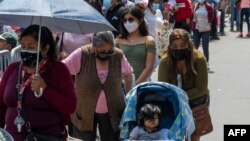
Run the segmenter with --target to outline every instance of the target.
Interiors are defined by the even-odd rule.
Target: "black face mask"
[[[37,51],[21,50],[21,58],[24,66],[31,67],[35,67],[37,62]],[[42,56],[41,51],[39,57],[39,62],[42,60]]]
[[[112,55],[113,55],[113,51],[112,53],[99,53],[98,51],[97,51],[96,55],[97,53],[96,57],[101,61],[106,61],[110,60]]]
[[[175,49],[172,51],[172,55],[174,59],[178,61],[183,60],[184,60],[190,56],[190,52],[188,48],[184,48],[186,49]]]

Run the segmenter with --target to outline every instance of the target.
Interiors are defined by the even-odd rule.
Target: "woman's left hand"
[[[31,85],[31,89],[34,93],[35,92],[39,93],[40,92],[40,88],[42,88],[44,91],[46,87],[47,86],[45,82],[39,74],[37,75],[34,74],[32,77]]]

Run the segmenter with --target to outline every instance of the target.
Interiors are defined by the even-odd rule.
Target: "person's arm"
[[[12,72],[18,65],[20,63],[14,63],[12,64],[7,68],[3,74],[3,76],[0,83],[0,128],[4,128],[5,124],[5,116],[7,107],[4,102],[4,96],[5,88],[7,84],[6,84],[8,80],[9,76]],[[13,81],[12,83],[14,83]]]
[[[164,55],[161,60],[159,65],[158,74],[158,81],[163,82],[170,83],[170,78],[168,69],[168,65],[166,60],[166,58],[167,60],[166,55]]]
[[[163,27],[164,20],[163,19],[163,14],[162,13],[158,8],[157,13],[157,18],[158,16],[157,20],[159,21],[157,25],[159,30],[160,29]]]
[[[185,0],[186,10],[185,9],[186,13],[186,22],[189,26],[190,22],[190,21],[193,15],[193,11],[191,3],[189,0]]]
[[[82,49],[83,48],[79,48],[76,50],[70,55],[65,59],[62,61],[68,68],[71,74],[74,75],[78,73],[79,73],[81,66]]]
[[[194,77],[195,82],[195,86],[192,88],[186,91],[186,92],[190,98],[196,98],[202,95],[205,95],[207,91],[208,85],[208,74],[207,63],[205,57],[203,56],[202,58],[198,58],[195,62],[195,66],[197,74]]]
[[[130,90],[131,88],[132,77],[133,69],[129,63],[128,62],[125,56],[123,54],[122,63],[121,61],[122,67],[122,75],[125,82],[125,90],[127,94]]]
[[[211,24],[214,17],[213,10],[212,6],[211,5],[207,3],[208,15],[208,22]]]
[[[139,135],[139,131],[140,133],[139,129],[140,130],[138,126],[136,126],[132,131],[130,134],[129,139],[130,140],[137,140]]]
[[[75,90],[72,78],[67,68],[64,64],[60,63],[58,63],[55,68],[52,69],[51,74],[51,80],[53,84],[56,88],[47,84],[47,85],[43,93],[43,98],[47,100],[51,105],[61,113],[66,114],[70,114],[74,113],[75,109],[76,109],[77,99]]]
[[[155,48],[155,42],[153,38],[153,37],[148,36],[147,38],[149,39],[147,39],[148,43],[147,52],[145,64],[145,68],[144,69],[139,76],[136,81],[136,85],[140,84],[140,83],[144,82],[148,79],[151,74],[153,70],[154,62],[155,62],[156,50],[154,52],[150,52],[149,50],[149,46],[154,46]]]
[[[165,140],[169,141],[168,134],[169,134],[169,130],[164,128],[160,130],[159,133],[159,137],[160,135],[159,140]],[[170,141],[171,141],[171,140],[170,139]]]
[[[156,20],[157,24],[157,28],[158,32],[157,30],[157,35],[160,35],[161,31],[163,27],[164,23],[162,12],[158,9],[156,12],[157,12],[157,22]]]
[[[0,83],[0,128],[4,128],[5,124],[5,116],[7,107],[4,103],[3,98],[6,84],[8,77],[8,71],[5,71],[5,72]]]

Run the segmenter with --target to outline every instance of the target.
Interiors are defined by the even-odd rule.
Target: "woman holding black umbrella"
[[[21,51],[21,55],[22,61],[11,64],[4,73],[0,86],[0,127],[4,127],[6,124],[6,129],[13,137],[15,141],[24,141],[26,137],[29,140],[34,137],[38,140],[45,140],[62,141],[65,137],[65,124],[70,123],[70,115],[75,111],[76,105],[76,96],[71,76],[65,65],[56,60],[57,56],[54,42],[52,34],[49,29],[45,27],[41,27],[41,36],[40,45],[41,47],[39,65],[39,74],[35,74],[36,72],[37,55],[39,26],[37,25],[31,25],[23,31],[20,37]]]

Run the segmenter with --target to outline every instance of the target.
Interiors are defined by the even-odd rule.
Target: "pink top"
[[[250,0],[241,0],[241,6],[239,7],[244,8],[250,8]]]
[[[63,51],[65,51],[69,54],[70,54],[75,50],[80,47],[91,43],[92,39],[92,34],[84,34],[86,35],[78,34],[64,32],[63,41]],[[61,40],[61,36],[60,39],[58,42],[58,46],[60,46]]]
[[[74,75],[80,72],[81,64],[81,59],[82,51],[80,47],[79,49],[75,50],[71,55],[62,61],[64,63],[65,63],[71,73],[72,74]],[[98,99],[96,108],[95,112],[98,113],[107,113],[108,111],[107,102],[104,91],[102,90],[100,94]],[[128,62],[125,56],[123,54],[123,57],[121,63],[122,66],[121,71],[123,77],[129,75],[130,75],[133,73],[133,69],[129,63]],[[104,83],[108,75],[108,70],[103,70],[97,66],[97,71],[99,79],[100,79],[101,83]]]

